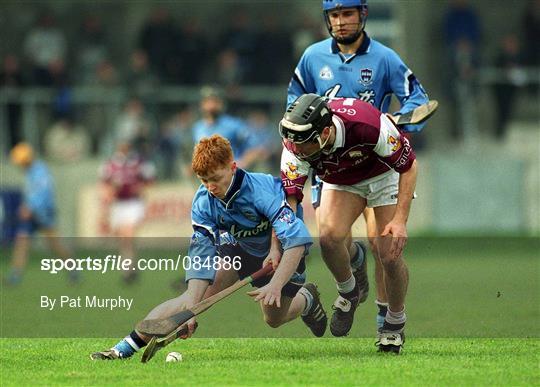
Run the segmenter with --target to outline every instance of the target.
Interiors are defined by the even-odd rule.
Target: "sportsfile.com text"
[[[228,256],[201,257],[197,256],[192,257],[179,255],[175,259],[171,258],[152,258],[148,259],[140,258],[135,261],[137,270],[146,271],[175,271],[180,269],[187,270],[193,269],[198,270],[202,269],[227,270],[239,270],[241,267],[241,260],[239,256],[232,257]],[[51,274],[56,274],[62,271],[97,271],[103,274],[110,271],[122,271],[129,270],[132,266],[133,260],[129,258],[123,258],[119,255],[108,255],[103,258],[95,258],[89,256],[85,258],[71,258],[67,259],[49,258],[41,259],[41,263],[40,270],[48,272]]]

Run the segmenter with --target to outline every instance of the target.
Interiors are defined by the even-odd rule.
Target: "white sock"
[[[388,307],[387,312],[385,319],[388,323],[396,325],[401,324],[405,324],[406,320],[405,308],[399,312],[394,312],[389,309]]]
[[[308,313],[313,304],[313,298],[312,294],[303,287],[299,290],[299,292],[298,293],[305,297],[306,303],[304,309],[302,313],[302,316],[306,316]]]
[[[355,279],[353,275],[351,275],[349,279],[343,282],[337,282],[337,286],[338,292],[343,294],[350,293],[355,287],[356,283]]]

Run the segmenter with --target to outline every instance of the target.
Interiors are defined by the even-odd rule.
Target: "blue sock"
[[[362,243],[358,241],[353,243],[357,246],[357,251],[354,257],[351,258],[351,266],[353,270],[354,271],[359,268],[360,268],[364,261],[366,252]]]
[[[114,350],[118,351],[120,358],[128,358],[135,354],[138,350],[146,345],[146,344],[139,336],[134,330],[127,336],[116,344],[113,348]]]
[[[377,327],[378,329],[383,327],[388,308],[388,303],[383,303],[376,300],[375,302],[378,308],[378,312],[376,318]]]

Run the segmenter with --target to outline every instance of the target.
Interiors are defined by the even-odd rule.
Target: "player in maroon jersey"
[[[415,189],[417,170],[416,158],[408,140],[400,133],[390,118],[369,104],[352,98],[338,99],[329,101],[315,94],[304,94],[289,107],[280,123],[280,133],[284,141],[285,150],[282,157],[282,179],[288,196],[300,202],[302,198],[302,191],[310,166],[324,182],[320,208],[320,242],[324,261],[336,279],[339,295],[334,304],[335,311],[331,323],[331,332],[336,336],[343,336],[349,333],[357,305],[364,300],[367,295],[363,278],[355,277],[351,270],[359,265],[351,254],[352,247],[347,236],[354,222],[367,206],[374,209],[379,236],[375,241],[384,270],[389,307],[383,326],[379,331],[378,344],[380,351],[400,352],[404,341],[405,309],[404,303],[408,284],[408,270],[402,256],[407,237],[406,223]]]
[[[145,207],[143,199],[143,192],[147,185],[154,179],[155,171],[153,164],[145,161],[136,153],[132,151],[130,142],[126,140],[120,140],[117,145],[116,152],[101,168],[100,175],[101,182],[100,187],[100,195],[102,206],[100,225],[100,234],[111,234],[119,237],[121,255],[124,259],[129,258],[134,266],[136,261],[134,240],[135,234],[145,215]],[[136,279],[137,272],[131,268],[124,273],[124,280],[129,283]]]

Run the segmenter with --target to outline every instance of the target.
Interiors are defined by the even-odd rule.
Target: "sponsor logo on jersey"
[[[358,98],[363,101],[371,104],[374,105],[375,101],[375,91],[371,89],[368,89],[358,93]]]
[[[363,156],[363,152],[361,151],[350,151],[349,154],[350,157],[353,158],[358,158]]]
[[[401,148],[401,141],[390,135],[387,140],[387,143],[391,145],[392,145],[391,151],[394,152],[395,152]]]
[[[285,172],[286,175],[288,179],[293,180],[297,179],[300,175],[298,171],[298,166],[295,165],[291,162],[287,162],[286,165],[287,165],[287,169]]]
[[[270,227],[270,223],[267,219],[259,223],[255,228],[249,229],[241,229],[235,224],[233,224],[230,230],[230,234],[236,239],[241,238],[245,238],[255,236],[259,235],[258,234],[266,232]]]
[[[330,80],[334,77],[332,72],[329,66],[324,66],[320,71],[319,76],[321,79],[326,80]]]
[[[365,68],[360,70],[360,82],[365,85],[368,85],[372,83],[373,74],[373,70],[368,68]]]

